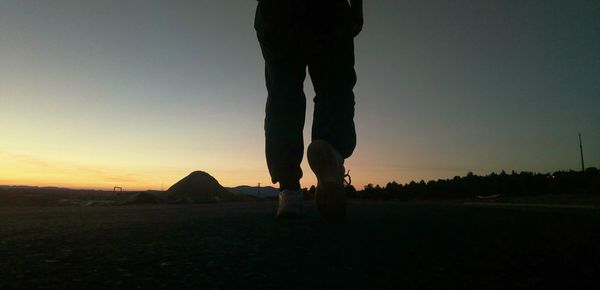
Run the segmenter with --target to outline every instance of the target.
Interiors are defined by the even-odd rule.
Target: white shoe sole
[[[317,177],[317,185],[315,195],[315,202],[318,210],[322,218],[326,220],[344,220],[346,216],[346,201],[345,190],[342,177],[343,171],[339,160],[333,148],[328,142],[321,140],[315,140],[309,146],[307,152],[307,156],[310,167]]]

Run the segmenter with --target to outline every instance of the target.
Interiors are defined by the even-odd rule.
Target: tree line
[[[509,174],[504,171],[481,176],[469,172],[466,176],[456,176],[450,179],[439,179],[426,182],[422,180],[418,182],[413,181],[405,184],[400,184],[394,181],[388,183],[384,186],[369,184],[358,191],[352,184],[346,187],[348,198],[387,200],[391,199],[404,200],[451,199],[460,199],[478,197],[482,198],[498,196],[519,196],[553,194],[595,194],[600,195],[600,170],[591,166],[584,171],[559,171],[552,173],[517,172],[513,171]],[[306,193],[308,198],[314,197],[315,189],[313,185]]]

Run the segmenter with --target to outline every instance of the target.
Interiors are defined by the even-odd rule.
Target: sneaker
[[[281,219],[295,218],[303,216],[303,209],[304,205],[303,192],[300,190],[284,190],[279,193],[279,203],[277,213],[277,217]]]
[[[340,153],[335,150],[329,143],[323,140],[315,140],[309,146],[307,152],[307,156],[310,167],[317,177],[317,185],[315,195],[315,202],[320,215],[324,220],[335,221],[345,220],[346,214],[346,201],[344,183],[345,170],[343,164],[344,160]]]

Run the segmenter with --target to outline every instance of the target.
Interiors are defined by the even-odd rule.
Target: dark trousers
[[[279,182],[282,187],[286,184],[297,184],[302,176],[300,165],[304,153],[303,130],[305,119],[306,99],[303,88],[307,67],[315,89],[314,110],[312,129],[312,140],[322,139],[328,141],[345,159],[351,155],[356,145],[356,136],[353,118],[355,101],[353,88],[356,83],[356,76],[354,68],[354,47],[351,25],[350,7],[346,0],[260,0],[256,13],[255,27],[265,62],[266,87],[268,92],[265,121],[266,151],[267,164],[273,183]]]

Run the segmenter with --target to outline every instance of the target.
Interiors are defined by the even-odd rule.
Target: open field
[[[453,205],[437,203],[350,202],[348,222],[341,224],[321,224],[313,206],[307,202],[307,216],[302,220],[282,221],[274,219],[275,202],[252,202],[246,203],[104,207],[0,207],[0,289],[41,287],[46,288],[137,288],[176,288],[227,289],[231,288],[264,289],[326,287],[332,289],[387,289],[400,288],[457,289],[461,288],[502,289],[511,288],[600,289],[600,209],[523,208],[502,208]]]

